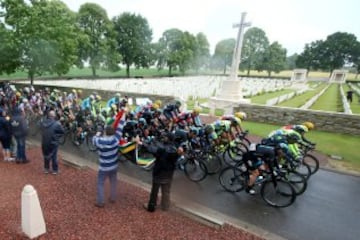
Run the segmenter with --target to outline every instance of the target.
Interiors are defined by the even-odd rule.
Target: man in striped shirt
[[[97,181],[97,197],[95,205],[96,206],[101,208],[104,207],[104,186],[106,178],[109,178],[110,182],[110,202],[114,203],[116,199],[117,178],[118,166],[118,153],[119,141],[122,134],[123,122],[122,118],[115,131],[112,126],[107,126],[105,129],[105,135],[101,137],[101,132],[99,132],[94,136],[93,141],[94,145],[97,147],[99,156],[98,183]],[[121,113],[125,116],[125,110]]]

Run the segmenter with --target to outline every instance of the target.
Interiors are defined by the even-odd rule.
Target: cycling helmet
[[[89,97],[92,101],[93,99],[94,101],[95,97],[94,95],[90,95]]]
[[[308,130],[310,130],[314,129],[315,126],[314,125],[312,122],[307,122],[309,121],[305,122],[301,125],[305,125],[303,126],[307,127]]]
[[[116,93],[115,96],[116,98],[120,98],[121,96],[121,94],[120,93]]]
[[[293,130],[294,130],[299,133],[303,133],[308,132],[308,128],[304,125],[294,125]]]
[[[161,107],[162,103],[162,101],[158,99],[159,100],[157,100],[153,103],[156,104],[160,107]]]
[[[154,104],[153,103],[152,108],[156,110],[159,109],[159,105],[158,104]]]
[[[21,96],[21,93],[20,92],[16,92],[16,96],[19,97]]]
[[[180,101],[176,101],[175,104],[175,106],[179,108],[181,106],[181,102]]]
[[[199,107],[194,107],[193,109],[193,113],[198,114],[200,113],[202,109]]]
[[[99,101],[102,99],[100,95],[96,95],[95,98],[98,102]]]
[[[206,135],[207,134],[211,134],[214,130],[212,126],[211,125],[207,125],[204,130],[205,130]]]
[[[28,94],[29,92],[30,94],[30,90],[29,87],[24,87],[23,92],[24,93]]]
[[[143,125],[144,126],[148,125],[147,124],[146,119],[144,118],[139,118],[138,123]]]
[[[22,101],[22,102],[26,104],[27,102],[28,104],[28,99],[27,98],[23,98]]]
[[[244,120],[248,117],[247,116],[245,112],[237,112],[233,115],[235,115],[235,117],[241,119],[239,120]]]
[[[118,109],[117,108],[116,104],[111,104],[111,108],[114,110]]]
[[[241,120],[239,118],[235,117],[234,117],[231,122],[233,124],[231,125],[236,125],[237,126],[241,124]]]
[[[82,90],[80,89],[76,91],[81,94],[82,92]]]
[[[76,90],[74,89],[71,90],[73,91],[71,92],[76,93]]]

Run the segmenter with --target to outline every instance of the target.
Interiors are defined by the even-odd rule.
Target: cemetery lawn
[[[340,94],[339,85],[337,84],[331,84],[330,86],[318,99],[310,108],[310,109],[315,110],[329,111],[336,112],[343,112],[342,101]]]
[[[325,87],[325,84],[323,83],[321,84],[320,84],[314,89],[309,90],[305,92],[302,94],[295,96],[292,98],[288,100],[281,103],[277,104],[277,106],[286,107],[298,108],[302,106],[309,100],[319,92]]]
[[[360,114],[360,96],[358,96],[354,91],[353,96],[353,100],[351,104],[350,102],[350,107],[351,109],[353,114]],[[350,90],[351,89],[348,84],[342,84],[343,88],[345,96],[346,96],[346,92]]]
[[[279,91],[266,93],[249,98],[251,99],[251,103],[260,104],[266,104],[266,101],[272,98],[279,97],[279,96],[287,94],[292,92],[295,90],[289,89],[284,89]]]
[[[360,156],[358,152],[359,145],[360,141],[360,136],[355,136],[347,134],[333,133],[318,131],[317,130],[307,133],[306,137],[313,142],[317,143],[316,148],[319,151],[329,156],[332,155],[340,156],[343,158],[342,162],[345,162],[352,166],[352,168],[356,169],[360,172]],[[243,128],[249,130],[250,134],[265,137],[272,131],[281,127],[282,126],[262,123],[243,121]]]

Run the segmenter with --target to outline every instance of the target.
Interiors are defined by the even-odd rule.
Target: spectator
[[[174,137],[173,133],[167,133],[164,143],[160,145],[156,146],[154,145],[146,146],[149,152],[152,152],[156,158],[153,170],[152,188],[151,189],[150,198],[148,204],[144,204],[145,209],[150,212],[154,212],[156,208],[157,204],[157,198],[160,187],[162,192],[161,207],[162,210],[167,211],[170,206],[170,190],[172,182],[174,171],[176,167],[176,163],[178,158],[183,154],[183,147],[177,147],[174,142]]]
[[[105,129],[105,136],[101,136],[101,132],[98,132],[93,139],[94,145],[98,148],[99,158],[98,180],[97,183],[97,196],[95,206],[100,207],[100,208],[104,207],[104,185],[107,178],[109,178],[110,184],[110,202],[113,203],[116,201],[117,176],[118,168],[118,147],[119,139],[115,133],[115,129],[111,126],[107,126]]]
[[[101,132],[97,132],[96,136],[93,137],[93,141],[94,145],[98,148],[99,160],[98,178],[97,187],[97,197],[95,205],[96,207],[103,208],[105,204],[104,195],[104,186],[106,178],[109,178],[110,182],[110,202],[113,203],[116,201],[117,175],[118,169],[118,154],[119,140],[121,139],[123,130],[126,113],[127,111],[123,110],[118,113],[113,127],[109,125],[105,127],[105,136],[101,136]],[[117,127],[115,132],[114,127]]]
[[[353,100],[353,92],[354,91],[351,90],[347,91],[347,99],[351,104]]]
[[[6,115],[6,111],[0,108],[0,143],[2,144],[4,161],[14,161],[14,158],[11,158],[10,150],[10,146],[12,137],[11,132],[11,126],[8,118]]]
[[[50,167],[50,160],[52,167],[52,174],[56,175],[59,171],[58,166],[57,155],[59,142],[59,138],[64,134],[64,130],[62,126],[56,119],[56,115],[55,111],[51,110],[48,114],[48,118],[43,122],[42,127],[42,151],[44,159],[44,173],[49,173]]]
[[[17,149],[16,156],[16,163],[22,163],[24,164],[29,162],[26,156],[26,138],[28,131],[28,124],[23,111],[19,108],[15,108],[13,112],[13,115],[11,121],[12,132],[14,137],[15,137]]]

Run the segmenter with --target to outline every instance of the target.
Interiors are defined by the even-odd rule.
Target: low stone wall
[[[321,130],[330,132],[343,133],[355,135],[360,135],[360,115],[352,115],[341,113],[335,113],[322,111],[310,110],[306,110],[283,107],[279,107],[267,106],[252,104],[240,104],[239,106],[234,108],[234,111],[243,111],[247,113],[248,120],[256,122],[268,123],[281,125],[292,124],[298,124],[306,121],[310,121],[314,123],[317,130]]]

